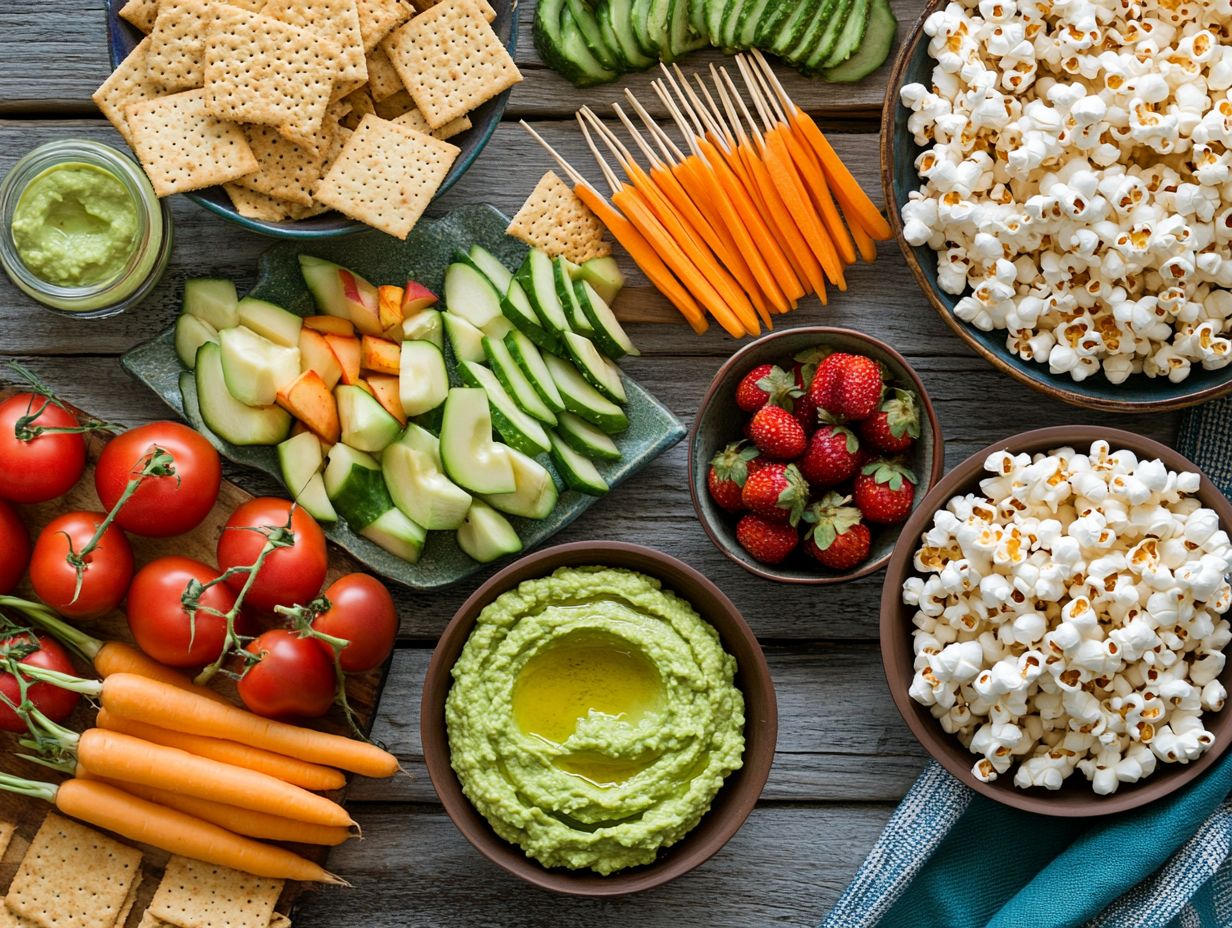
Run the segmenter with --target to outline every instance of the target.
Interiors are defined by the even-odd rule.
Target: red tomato
[[[18,513],[10,504],[0,498],[0,595],[11,593],[19,582],[29,563],[31,550],[28,532]]]
[[[81,433],[55,433],[35,434],[39,428],[76,428],[80,425],[74,416],[45,398],[36,394],[24,393],[12,397],[0,404],[0,498],[22,503],[35,503],[49,500],[64,494],[80,479],[85,467],[85,441]],[[21,419],[31,416],[38,417],[18,427]]]
[[[115,609],[123,599],[133,574],[134,562],[132,550],[124,533],[113,524],[107,528],[95,549],[86,556],[80,592],[76,592],[77,574],[69,559],[70,551],[79,552],[84,549],[105,517],[103,513],[75,511],[59,516],[45,527],[36,540],[30,566],[30,579],[35,592],[46,604],[67,617],[84,620],[97,618]]]
[[[223,617],[207,610],[227,614],[235,605],[235,596],[225,582],[209,587],[200,598],[200,608],[192,619],[184,608],[182,601],[189,583],[194,580],[202,584],[217,578],[220,572],[194,559],[178,556],[168,556],[152,561],[138,572],[129,590],[127,607],[129,627],[139,647],[148,655],[160,663],[179,668],[200,668],[216,660],[226,645],[226,623]]]
[[[264,562],[245,600],[245,606],[271,613],[276,605],[308,604],[319,593],[327,571],[327,556],[324,534],[311,515],[297,506],[290,521],[295,544],[271,552]],[[267,539],[264,533],[253,528],[286,527],[291,506],[289,501],[273,498],[256,498],[240,506],[227,522],[218,543],[217,558],[220,572],[239,566],[249,566],[255,563]],[[238,593],[248,578],[244,573],[229,577],[227,583]]]
[[[19,647],[37,645],[37,650],[18,660],[21,664],[76,675],[70,656],[60,644],[50,637],[22,634],[0,640],[0,655],[7,657]],[[27,692],[27,698],[53,722],[62,722],[72,713],[79,701],[79,694],[47,683],[32,683]],[[8,704],[0,701],[0,730],[12,732],[27,732],[27,726]],[[20,688],[17,680],[10,672],[0,672],[0,692],[14,704],[20,704]]]
[[[248,644],[247,650],[261,658],[258,662],[249,666],[236,686],[238,694],[248,709],[257,714],[271,718],[314,718],[326,714],[333,704],[336,690],[336,677],[332,661],[314,641],[282,628],[267,631]]]
[[[95,486],[104,508],[110,511],[122,495],[129,481],[139,475],[155,445],[173,456],[172,474],[165,476],[147,476],[116,516],[115,524],[136,535],[160,537],[182,534],[195,528],[211,510],[217,497],[221,480],[220,456],[203,436],[187,426],[175,422],[159,421],[133,429],[111,440],[100,455],[95,469]]]
[[[398,628],[398,619],[392,597],[384,585],[371,576],[355,573],[341,577],[328,587],[324,595],[330,604],[328,609],[315,618],[312,625],[316,631],[351,642],[340,652],[340,665],[346,673],[367,671],[382,664],[393,649]],[[318,640],[332,660],[333,649],[329,644]]]

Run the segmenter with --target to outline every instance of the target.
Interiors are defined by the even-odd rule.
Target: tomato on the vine
[[[18,657],[18,663],[68,674],[76,673],[68,652],[55,639],[23,632],[0,640],[0,656],[9,657],[28,650],[26,655]],[[45,682],[36,682],[28,686],[27,699],[41,712],[54,722],[62,722],[72,713],[79,701],[79,694]],[[0,701],[0,731],[27,732],[27,725],[7,703]],[[0,692],[14,705],[19,705],[21,700],[19,681],[10,672],[4,671],[0,673]]]
[[[111,511],[124,492],[129,481],[139,476],[155,446],[172,455],[171,473],[163,476],[146,476],[116,515],[115,524],[134,534],[152,537],[179,535],[192,530],[205,518],[215,503],[221,482],[221,467],[218,453],[201,434],[179,422],[159,421],[129,430],[108,442],[98,460],[95,471],[95,487],[104,507]]]
[[[191,617],[185,608],[184,597],[192,581],[203,585],[217,578],[219,571],[189,557],[168,556],[152,561],[138,572],[129,589],[127,608],[129,627],[140,649],[160,663],[179,668],[200,668],[216,660],[222,653],[227,641],[225,614],[234,607],[236,597],[225,583],[213,584],[201,594],[196,614]]]
[[[247,667],[237,685],[237,692],[247,708],[256,714],[271,718],[316,718],[328,712],[334,701],[337,682],[333,663],[315,640],[301,636],[287,629],[278,628],[267,631],[248,644],[246,650],[260,659]]]
[[[31,393],[20,393],[0,403],[0,498],[21,503],[43,502],[64,495],[80,478],[86,466],[86,441],[80,432],[39,431],[45,429],[78,429],[80,425],[75,416],[46,397]]]
[[[251,500],[238,507],[227,522],[219,539],[217,557],[220,573],[235,567],[250,566],[256,562],[267,540],[266,530],[286,528],[290,514],[290,530],[294,544],[275,549],[265,559],[245,599],[244,606],[271,613],[277,605],[307,604],[318,594],[324,582],[327,568],[327,555],[324,534],[311,515],[298,506],[293,509],[290,501],[264,497]],[[248,580],[246,573],[237,573],[226,580],[237,594]]]
[[[366,574],[354,573],[340,578],[330,585],[323,594],[330,607],[313,619],[312,626],[315,631],[350,642],[339,654],[340,665],[346,673],[363,672],[379,666],[393,650],[398,628],[398,620],[393,598],[381,582]],[[329,643],[317,639],[332,659],[334,651]]]
[[[16,587],[29,564],[31,549],[29,534],[19,514],[10,504],[0,498],[0,595],[11,593]]]
[[[123,599],[133,575],[134,563],[132,550],[124,533],[113,524],[108,527],[93,550],[81,558],[81,583],[78,591],[78,572],[73,562],[86,547],[105,518],[104,513],[75,511],[60,516],[48,524],[37,537],[30,565],[30,579],[35,592],[42,601],[66,617],[83,620],[97,618],[116,608]]]

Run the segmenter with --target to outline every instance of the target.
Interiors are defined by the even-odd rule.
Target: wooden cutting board
[[[188,534],[166,538],[145,538],[129,535],[137,570],[154,559],[171,554],[186,556],[214,566],[217,542],[230,513],[253,496],[224,478],[215,507],[201,525]],[[88,466],[81,480],[64,497],[41,504],[18,507],[34,542],[42,528],[56,517],[71,510],[103,511],[94,487],[94,465],[108,438],[105,432],[87,432]],[[44,802],[0,791],[0,819],[16,824],[18,832],[0,861],[0,897],[6,890],[31,840],[51,806]],[[381,667],[362,675],[350,675],[347,684],[348,699],[365,731],[370,730],[389,667],[389,660]],[[15,735],[0,732],[0,770],[31,779],[48,781],[64,779],[56,772],[15,757],[21,751]],[[144,876],[136,905],[126,925],[136,927],[160,880],[167,854],[142,845]],[[75,623],[97,639],[133,641],[122,608],[92,622]],[[330,544],[326,586],[339,576],[363,569],[352,557]],[[92,725],[97,710],[85,699],[65,726],[81,732]],[[349,729],[337,708],[327,716],[309,723],[314,727],[345,735]],[[288,882],[276,910],[289,914],[298,896],[311,885]],[[313,846],[287,845],[305,857],[324,863],[329,849]],[[231,680],[221,674],[210,685],[239,703]],[[27,580],[16,591],[22,598],[35,599]],[[97,676],[91,666],[77,662],[80,676]],[[0,401],[20,391],[0,386]],[[346,788],[328,795],[342,803]],[[22,617],[11,613],[10,618],[20,623]],[[272,621],[260,627],[272,627]]]

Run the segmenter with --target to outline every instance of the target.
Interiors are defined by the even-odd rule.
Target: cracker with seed
[[[203,53],[206,34],[220,22],[226,11],[233,9],[225,0],[161,0],[156,20],[150,34],[151,43],[147,56],[147,68],[150,78],[166,93],[202,87],[204,75]]]
[[[435,195],[459,152],[457,146],[368,114],[344,146],[340,155],[324,178],[315,195],[317,201],[400,239],[405,239]]]
[[[396,124],[402,125],[442,140],[447,140],[473,127],[469,116],[463,116],[437,129],[432,129],[418,109],[412,109],[390,120]]]
[[[112,928],[131,888],[140,876],[141,852],[60,815],[49,813],[34,838],[10,886],[5,902],[9,910],[46,928]]]
[[[130,104],[154,98],[161,94],[159,86],[148,76],[146,61],[151,41],[148,37],[140,42],[92,95],[92,99],[103,114],[131,146],[132,142],[124,109]]]
[[[358,11],[362,41],[366,53],[371,52],[390,32],[410,19],[415,11],[403,0],[357,0]]]
[[[596,257],[610,255],[610,246],[604,239],[604,227],[590,209],[580,200],[569,186],[553,172],[549,171],[543,176],[507,228],[507,234],[535,247],[539,247],[553,257],[560,256],[579,264]]]
[[[336,42],[340,49],[336,64],[335,83],[350,86],[353,90],[368,80],[364,49],[362,44],[356,0],[268,0],[262,11],[265,15],[304,29],[316,30],[323,38]],[[335,93],[335,98],[345,94]]]
[[[158,196],[194,190],[230,181],[258,170],[259,166],[241,128],[236,124],[219,120],[206,111],[205,90],[199,89],[131,104],[125,110],[135,151]]]
[[[120,11],[119,16],[144,33],[148,34],[152,29],[156,19],[160,0],[128,0]]]
[[[225,120],[278,126],[289,137],[306,138],[312,136],[323,122],[330,100],[336,72],[334,64],[340,52],[337,44],[311,29],[301,28],[261,14],[230,7],[206,38],[204,81],[206,107],[212,115]]]
[[[401,80],[383,48],[378,44],[366,57],[369,91],[374,101],[380,101],[405,90]]]
[[[473,0],[442,0],[386,37],[383,46],[411,96],[432,127],[437,128],[467,113],[521,81],[522,77],[509,53]]]
[[[173,855],[168,861],[162,880],[147,910],[156,917],[180,928],[267,928],[285,881],[253,876],[242,872]]]

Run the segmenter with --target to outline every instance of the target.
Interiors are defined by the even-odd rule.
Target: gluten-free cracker
[[[146,63],[150,78],[166,93],[201,87],[204,79],[204,64],[203,53],[206,36],[219,22],[228,10],[236,9],[223,0],[161,0],[155,22],[149,37],[151,42]]]
[[[125,111],[127,105],[159,96],[161,92],[157,84],[147,75],[146,60],[151,40],[147,37],[140,42],[92,95],[92,99],[106,118],[131,146],[131,139]]]
[[[459,152],[456,146],[371,115],[364,117],[314,194],[317,201],[398,238],[405,239],[435,195]]]
[[[274,907],[284,885],[283,881],[254,876],[238,871],[173,855],[168,861],[162,880],[147,910],[157,918],[181,928],[267,928],[274,913]]]
[[[261,13],[295,26],[316,31],[326,39],[334,41],[339,46],[335,82],[353,89],[362,85],[368,78],[365,55],[360,32],[356,0],[268,0]],[[334,92],[335,98],[342,94]]]
[[[403,0],[357,0],[358,13],[362,40],[365,52],[371,52],[385,37],[391,31],[410,19],[414,12],[411,6]]]
[[[158,12],[159,0],[128,0],[119,12],[119,16],[144,33],[149,33],[152,29]]]
[[[386,37],[383,46],[412,98],[431,126],[439,127],[469,112],[522,80],[520,72],[501,40],[473,0],[441,0]]]
[[[507,234],[545,251],[552,256],[563,256],[576,263],[611,254],[610,246],[604,238],[604,227],[590,209],[580,200],[569,186],[552,171],[547,171],[509,224]]]
[[[259,166],[240,127],[234,123],[219,120],[206,111],[204,90],[199,89],[131,104],[125,110],[135,151],[158,196],[194,190],[226,182],[256,171]]]
[[[378,44],[366,57],[369,91],[374,101],[383,100],[404,90],[401,80],[383,48]]]

